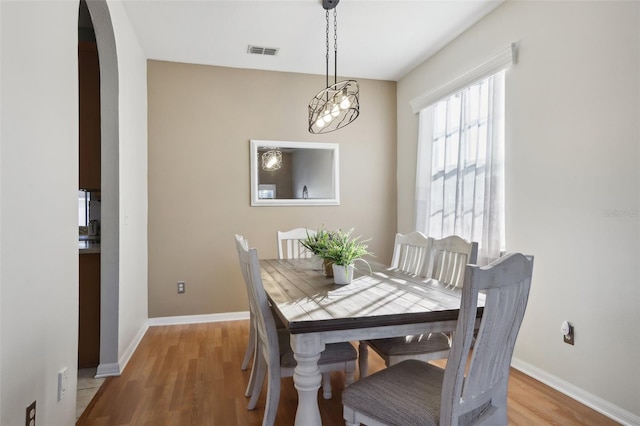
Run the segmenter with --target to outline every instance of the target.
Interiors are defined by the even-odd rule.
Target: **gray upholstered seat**
[[[449,338],[442,333],[426,333],[428,334],[412,335],[392,338],[376,339],[367,341],[370,346],[375,348],[377,352],[383,353],[391,357],[402,355],[416,355],[435,352],[444,351],[448,352],[450,345]]]
[[[507,387],[511,360],[516,339],[526,308],[532,275],[533,259],[520,254],[510,254],[483,268],[471,265],[466,266],[460,313],[449,356],[444,370],[420,360],[406,360],[361,379],[343,391],[344,418],[348,426],[364,423],[370,426],[391,425],[468,425],[483,422],[488,425],[507,426]],[[485,295],[484,306],[479,332],[473,347],[469,367],[466,373],[467,361],[474,335],[480,290]]]
[[[343,404],[351,406],[366,407],[368,415],[385,424],[403,426],[434,426],[440,424],[440,403],[444,369],[418,360],[407,360],[355,383],[343,392]],[[485,404],[462,418],[459,425],[465,425],[471,419],[476,417],[489,404]]]

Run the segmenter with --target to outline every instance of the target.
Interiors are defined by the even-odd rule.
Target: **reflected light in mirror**
[[[274,171],[280,169],[282,165],[282,155],[281,151],[277,150],[270,150],[264,153],[263,153],[261,157],[262,161],[262,166],[263,170],[268,171]]]

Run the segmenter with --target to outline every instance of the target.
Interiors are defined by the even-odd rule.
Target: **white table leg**
[[[291,334],[291,344],[297,364],[295,368],[293,379],[294,385],[298,392],[298,405],[296,413],[295,422],[295,426],[321,426],[321,419],[317,402],[317,396],[321,381],[321,374],[317,364],[321,353],[325,349],[325,344],[317,334]]]

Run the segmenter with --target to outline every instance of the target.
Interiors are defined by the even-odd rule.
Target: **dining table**
[[[297,363],[293,378],[298,397],[295,425],[318,426],[322,424],[317,399],[317,393],[321,383],[321,376],[317,362],[326,344],[338,342],[356,342],[365,340],[437,332],[451,332],[455,330],[461,302],[461,289],[441,284],[437,280],[409,274],[377,262],[368,262],[358,266],[351,283],[344,285],[336,285],[332,277],[325,276],[312,258],[299,259],[260,259],[261,275],[265,291],[275,313],[290,333],[291,346]],[[483,307],[484,299],[480,298],[479,307]],[[478,309],[478,316],[482,315],[482,309]]]

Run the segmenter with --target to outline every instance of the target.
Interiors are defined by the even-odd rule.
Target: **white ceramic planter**
[[[322,270],[323,268],[324,259],[321,257],[317,255],[313,255],[312,258],[312,270]]]
[[[343,285],[351,283],[353,277],[354,265],[350,265],[346,266],[333,264],[332,266],[333,270],[333,275],[335,284]]]

